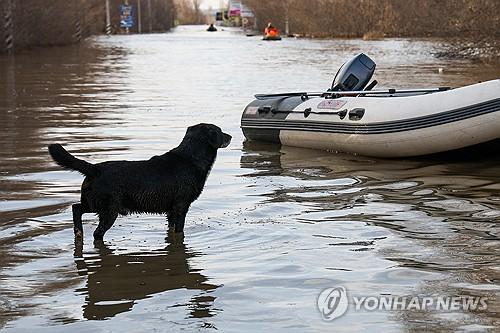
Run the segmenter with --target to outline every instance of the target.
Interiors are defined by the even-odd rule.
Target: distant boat
[[[274,41],[280,40],[282,39],[280,35],[264,35],[263,40]]]

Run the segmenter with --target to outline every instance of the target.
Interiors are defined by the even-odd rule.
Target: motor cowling
[[[364,89],[370,80],[375,70],[376,65],[374,61],[364,54],[360,53],[342,65],[339,69],[333,81],[330,91],[359,91]]]

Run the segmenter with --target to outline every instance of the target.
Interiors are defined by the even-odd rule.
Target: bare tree
[[[201,0],[190,0],[192,1],[192,5],[194,10],[195,19],[195,23],[197,24],[201,23],[200,12],[200,6]]]
[[[181,24],[201,24],[206,23],[206,18],[203,14],[200,8],[202,0],[175,0],[176,10],[177,14],[177,18]]]

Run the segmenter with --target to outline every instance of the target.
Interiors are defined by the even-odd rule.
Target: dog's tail
[[[47,147],[51,156],[57,164],[64,168],[78,171],[84,175],[93,177],[97,177],[99,173],[97,168],[95,165],[75,157],[68,152],[59,144],[52,144]]]

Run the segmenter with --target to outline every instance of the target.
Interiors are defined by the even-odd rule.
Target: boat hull
[[[265,40],[270,41],[278,41],[282,39],[280,36],[265,36],[261,39]]]
[[[277,142],[285,145],[308,148],[347,152],[376,157],[403,157],[433,154],[462,148],[500,139],[500,79],[446,91],[402,97],[344,97],[336,99],[315,98],[305,99],[300,97],[274,98],[253,101],[246,108],[242,117],[242,129],[246,138],[252,140]],[[345,111],[344,118],[340,120],[339,111]],[[303,110],[309,110],[306,116]]]

